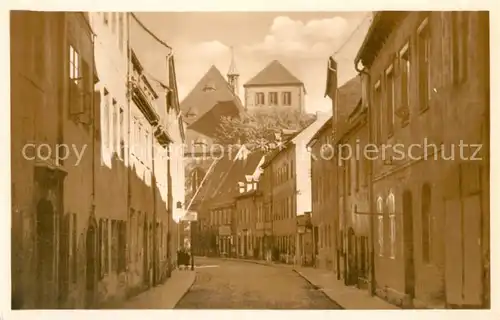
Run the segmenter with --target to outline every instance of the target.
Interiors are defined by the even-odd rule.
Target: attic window
[[[210,82],[206,84],[203,89],[204,92],[208,92],[215,91],[216,89],[215,84],[211,82]]]

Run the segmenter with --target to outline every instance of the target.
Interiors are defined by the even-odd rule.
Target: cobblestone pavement
[[[340,307],[291,270],[245,262],[227,261],[205,258],[195,258],[197,269],[196,281],[187,294],[176,304],[176,309],[340,309]]]

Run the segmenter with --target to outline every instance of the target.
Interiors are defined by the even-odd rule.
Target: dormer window
[[[245,191],[245,184],[242,182],[238,182],[239,192],[240,193],[244,193]]]
[[[216,89],[215,84],[212,82],[210,82],[206,84],[205,85],[203,88],[204,93],[205,92],[209,92],[217,90]]]

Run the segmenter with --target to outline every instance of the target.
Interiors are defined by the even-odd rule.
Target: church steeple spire
[[[231,62],[227,76],[229,77],[232,76],[239,76],[239,74],[236,67],[235,59],[234,54],[234,50],[233,46],[230,47],[231,51]]]
[[[231,61],[229,69],[227,74],[228,80],[229,85],[230,85],[234,95],[238,96],[238,89],[239,85],[238,83],[239,73],[237,70],[234,55],[234,49],[231,45]]]

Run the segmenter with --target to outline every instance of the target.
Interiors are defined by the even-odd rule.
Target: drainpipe
[[[167,274],[170,278],[172,268],[171,263],[172,252],[171,243],[171,232],[172,234],[171,225],[172,225],[171,221],[173,218],[173,214],[172,177],[171,179],[172,173],[171,165],[172,167],[171,155],[172,157],[171,143],[166,145],[167,151],[167,215],[168,213],[167,222]],[[167,69],[169,71],[169,63],[170,59],[173,55],[173,51],[171,48],[166,57]],[[171,86],[170,81],[170,71],[167,75],[168,85]],[[165,99],[167,114],[168,119],[168,99]]]
[[[127,108],[127,142],[128,146],[126,149],[127,188],[127,214],[129,223],[128,224],[128,231],[129,235],[128,239],[132,239],[132,229],[133,231],[131,212],[131,159],[130,155],[131,137],[131,107],[132,91],[130,79],[130,60],[131,56],[130,35],[130,13],[126,13],[127,25]],[[133,259],[131,255],[131,245],[128,249],[128,264],[132,263]],[[126,242],[131,243],[131,240]],[[137,242],[136,246],[139,244]],[[139,248],[134,248],[137,250]]]
[[[339,245],[342,244],[342,236],[339,240],[339,243],[336,239],[336,253],[335,251],[337,274],[337,280],[341,280],[340,273],[340,260],[341,254],[340,250],[343,250],[343,248],[339,248]],[[340,172],[339,167],[339,160],[338,158],[334,164],[335,172],[337,182],[340,176],[339,173]],[[335,109],[332,115],[336,124],[337,120],[337,101],[338,91],[335,96]],[[328,58],[328,70],[336,74],[337,70],[333,68],[331,64],[332,60]],[[340,212],[335,226],[337,235],[340,230]],[[335,199],[338,200],[339,190],[339,184],[337,183],[335,185]],[[314,225],[312,229],[313,243],[313,247],[317,246],[316,245],[315,240]],[[334,209],[337,210],[340,206],[340,202],[336,201],[335,203],[337,207]],[[338,88],[338,84],[337,82],[336,91]],[[342,177],[343,180],[343,174]]]
[[[374,215],[370,215],[369,221],[370,255],[370,282],[369,291],[371,296],[375,295],[376,284],[375,271],[374,234],[375,236],[374,227]],[[373,161],[369,161],[369,176],[370,178],[368,184],[369,184],[368,193],[369,208],[369,212],[376,212],[373,203]],[[373,143],[372,113],[372,109],[369,105],[367,112],[368,124],[368,143]],[[366,75],[369,79],[370,76],[365,67],[360,70],[359,65],[360,60],[356,58],[355,63],[355,69],[358,73]],[[369,90],[366,90],[367,95],[369,94]]]

